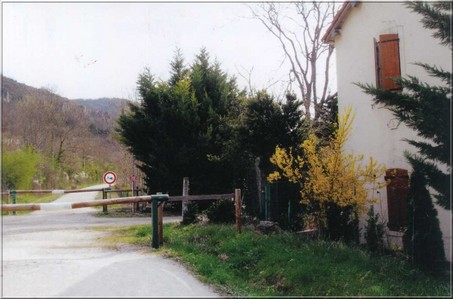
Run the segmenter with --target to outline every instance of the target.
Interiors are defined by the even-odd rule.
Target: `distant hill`
[[[87,108],[88,114],[92,113],[97,114],[101,113],[101,114],[105,113],[111,117],[116,119],[127,106],[129,100],[125,99],[115,98],[83,99],[69,99],[58,95],[46,89],[32,87],[9,78],[2,75],[1,77],[2,81],[2,86],[1,91],[2,101],[9,103],[10,102],[14,102],[29,96],[33,96],[41,98],[56,98],[62,101],[68,101]]]
[[[100,111],[106,113],[112,117],[117,118],[127,106],[128,100],[124,99],[114,98],[100,98],[98,99],[76,99],[72,101],[80,105],[96,111]]]
[[[71,100],[56,94],[44,88],[38,88],[32,87],[2,75],[2,85],[1,89],[2,101],[5,112],[11,109],[19,101],[29,98],[33,98],[43,100],[50,100],[59,102],[66,106],[78,106],[83,108],[86,118],[91,130],[96,133],[107,134],[116,124],[116,120],[127,107],[129,101],[125,99],[113,98],[85,99],[79,99]],[[6,123],[8,123],[9,117],[5,117]]]
[[[98,180],[103,172],[111,168],[121,173],[124,185],[130,176],[131,168],[130,164],[131,157],[124,146],[115,138],[115,129],[119,115],[128,107],[128,100],[105,98],[90,100],[79,99],[71,100],[56,94],[44,88],[38,88],[32,87],[1,75],[1,112],[2,152],[12,152],[31,146],[40,156],[39,164],[35,178],[36,188],[60,188],[69,181],[77,183],[83,177],[89,176],[93,179]]]
[[[28,96],[36,96],[44,98],[47,97],[55,97],[60,99],[64,101],[68,100],[68,99],[55,94],[48,90],[43,88],[35,88],[22,83],[20,83],[10,78],[6,77],[2,75],[1,78],[2,83],[1,90],[2,101],[7,102],[12,102],[20,100],[25,98]]]

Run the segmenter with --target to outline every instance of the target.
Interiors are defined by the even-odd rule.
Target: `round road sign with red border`
[[[104,183],[108,184],[110,185],[115,183],[117,179],[117,174],[112,171],[108,171],[104,173],[103,178]]]

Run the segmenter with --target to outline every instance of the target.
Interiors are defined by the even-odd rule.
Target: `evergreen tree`
[[[451,92],[452,74],[437,66],[432,66],[425,63],[415,63],[426,70],[431,76],[439,78],[446,85],[440,86],[432,86],[422,82],[418,78],[411,76],[404,78],[395,79],[405,92],[401,93],[379,89],[367,84],[358,84],[365,92],[374,96],[374,102],[382,104],[387,108],[401,121],[416,131],[419,136],[423,137],[425,141],[405,140],[418,149],[418,154],[405,153],[413,168],[417,167],[426,177],[428,185],[438,192],[435,196],[438,204],[447,209],[451,209],[451,195],[450,191],[451,181],[451,159],[450,155],[451,149],[450,145],[451,127]],[[435,29],[433,36],[440,39],[442,44],[451,47],[450,27],[451,23],[451,3],[437,3],[431,4],[419,2],[411,2],[406,5],[414,11],[423,15],[422,21],[425,28]],[[445,166],[446,171],[441,170],[440,165]]]
[[[408,197],[409,201],[408,226],[403,238],[404,247],[406,252],[412,257],[414,263],[418,264],[423,270],[433,273],[442,273],[445,263],[445,259],[444,246],[442,238],[442,233],[439,226],[439,222],[437,218],[437,214],[426,186],[426,179],[422,171],[415,169],[411,175],[409,192]]]
[[[365,238],[367,245],[368,250],[372,252],[381,252],[384,247],[384,224],[379,221],[379,214],[375,214],[373,205],[371,205],[369,210],[367,214],[368,218],[365,233]]]
[[[181,52],[177,52],[171,64],[171,78],[167,81],[156,82],[148,69],[139,76],[137,84],[141,102],[137,104],[131,104],[129,113],[123,115],[118,119],[119,126],[117,130],[121,140],[129,149],[137,160],[141,162],[140,167],[146,175],[145,180],[150,192],[162,191],[177,194],[181,193],[182,177],[190,177],[191,194],[227,193],[234,189],[236,183],[235,178],[241,174],[237,170],[241,162],[228,152],[234,148],[230,143],[235,138],[233,125],[237,118],[241,97],[234,80],[222,72],[218,63],[211,64],[207,51],[203,49],[189,69],[185,68]]]
[[[373,95],[376,103],[382,104],[391,111],[398,119],[417,132],[425,141],[405,140],[419,150],[417,154],[404,152],[413,169],[411,176],[409,195],[409,223],[403,239],[405,250],[422,269],[438,273],[442,268],[445,257],[442,238],[436,211],[433,205],[428,186],[437,191],[434,195],[439,205],[447,209],[451,209],[451,155],[451,92],[452,74],[438,66],[434,66],[424,63],[415,63],[421,67],[431,76],[438,78],[444,85],[434,86],[428,85],[412,75],[405,78],[396,78],[395,81],[403,88],[404,92],[399,93],[376,88],[370,85],[357,84],[367,93]],[[441,44],[451,48],[451,2],[438,2],[430,4],[421,2],[410,2],[406,5],[415,12],[423,16],[422,23],[425,28],[434,30],[434,37],[440,39]]]

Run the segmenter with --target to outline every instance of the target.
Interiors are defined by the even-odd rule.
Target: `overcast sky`
[[[228,74],[236,76],[241,87],[246,87],[246,80],[240,77],[239,72],[245,75],[253,68],[252,81],[256,88],[264,88],[279,79],[287,79],[288,70],[286,65],[281,66],[283,54],[278,42],[264,27],[258,20],[252,18],[249,8],[243,3],[138,3],[118,2],[100,3],[80,2],[74,3],[2,3],[2,35],[3,75],[30,86],[51,88],[59,95],[72,99],[109,97],[134,98],[138,74],[147,66],[156,77],[165,80],[169,78],[169,64],[177,47],[181,49],[187,63],[191,63],[202,47],[206,48],[213,59],[217,59]],[[274,89],[275,93],[282,89],[283,84],[275,84]]]

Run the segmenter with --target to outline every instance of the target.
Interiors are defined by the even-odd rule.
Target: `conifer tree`
[[[403,240],[405,250],[411,257],[414,263],[418,265],[425,271],[433,273],[442,273],[445,262],[445,255],[442,234],[437,217],[437,212],[434,207],[428,190],[427,189],[425,176],[416,168],[411,175],[409,192],[408,196],[410,209],[408,215],[408,226],[404,235]]]
[[[358,84],[365,92],[374,96],[375,103],[382,104],[391,111],[398,119],[417,132],[420,137],[425,141],[405,140],[419,150],[417,154],[406,152],[405,155],[413,167],[418,169],[426,176],[427,184],[438,192],[434,195],[438,204],[447,209],[451,209],[451,159],[450,155],[451,117],[451,90],[452,76],[451,72],[443,70],[441,66],[432,66],[426,63],[416,62],[415,64],[421,67],[431,76],[438,78],[443,85],[435,86],[429,85],[412,76],[395,79],[405,91],[401,93],[379,89],[367,84]],[[435,30],[433,36],[441,40],[441,44],[451,48],[451,38],[450,34],[451,22],[451,2],[442,2],[431,4],[420,2],[410,2],[406,5],[415,12],[423,15],[422,23],[425,28]]]

